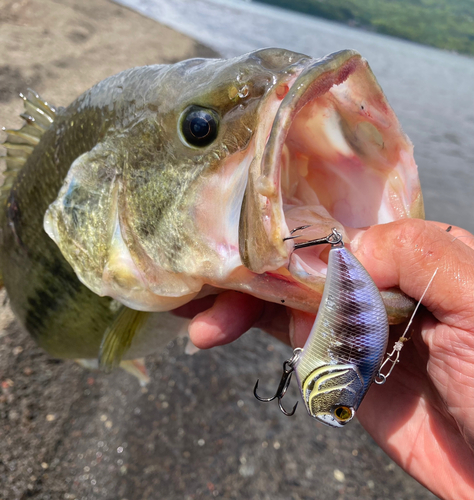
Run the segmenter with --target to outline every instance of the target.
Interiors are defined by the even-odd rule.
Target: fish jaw
[[[289,270],[292,280],[312,291],[310,300],[318,303],[323,290],[327,267],[324,246],[307,248],[294,253],[294,240],[287,240],[293,228],[309,225],[301,234],[300,241],[323,237],[331,233],[333,227],[343,234],[344,242],[350,249],[350,242],[370,226],[410,217],[424,218],[423,200],[411,143],[403,131],[366,61],[355,51],[345,50],[311,62],[293,83],[276,114],[261,163],[252,163],[243,204],[239,237],[242,262],[248,269],[257,274],[282,272],[282,277],[287,283],[288,277],[284,271]],[[296,309],[309,310],[307,304],[295,303]],[[286,304],[292,303],[291,296],[286,298]]]

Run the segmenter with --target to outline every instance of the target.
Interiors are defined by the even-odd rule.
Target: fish
[[[13,312],[42,348],[58,358],[97,359],[103,370],[110,371],[124,360],[140,358],[167,343],[184,321],[168,312],[190,301],[231,289],[315,315],[321,302],[328,265],[323,250],[312,248],[295,252],[290,231],[303,225],[310,226],[303,234],[307,240],[336,228],[348,248],[370,226],[410,217],[424,217],[423,200],[412,146],[365,59],[354,50],[342,50],[319,59],[280,48],[265,48],[231,59],[193,59],[173,64],[132,68],[101,81],[64,108],[55,108],[32,91],[23,97],[25,125],[19,130],[6,130],[7,164],[0,217],[0,270]],[[413,301],[396,290],[381,291],[391,324],[405,320],[413,309]]]

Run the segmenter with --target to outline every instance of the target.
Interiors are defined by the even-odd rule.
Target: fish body
[[[127,70],[98,83],[66,108],[54,110],[33,94],[25,101],[27,125],[19,131],[8,131],[7,160],[11,174],[18,166],[19,173],[4,188],[5,203],[1,215],[0,266],[13,311],[38,342],[56,357],[118,359],[150,352],[151,341],[156,338],[156,315],[194,299],[229,288],[315,314],[322,296],[327,265],[317,251],[293,253],[293,242],[286,239],[295,226],[311,224],[304,237],[325,233],[335,225],[348,243],[368,226],[405,217],[423,217],[423,204],[412,147],[364,59],[351,49],[317,59],[282,49],[264,49],[228,61],[199,59]],[[395,322],[408,316],[412,304],[399,295],[387,305]],[[119,352],[100,352],[106,346],[118,346]],[[32,140],[36,125],[43,129]]]
[[[334,245],[329,252],[327,279],[321,303],[314,325],[296,365],[296,373],[302,396],[309,414],[323,423],[340,428],[351,420],[373,381],[381,365],[386,351],[389,331],[387,314],[379,291],[367,272],[355,257],[342,245]]]

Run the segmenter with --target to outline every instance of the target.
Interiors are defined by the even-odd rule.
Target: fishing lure
[[[257,394],[258,380],[254,389],[255,397],[261,401],[268,402],[277,398],[281,411],[289,416],[295,413],[297,402],[290,413],[282,405],[281,400],[289,386],[293,372],[295,372],[301,394],[307,410],[310,415],[325,424],[335,427],[342,427],[353,419],[354,415],[372,383],[379,373],[387,347],[389,328],[387,314],[378,289],[368,273],[358,260],[344,247],[341,234],[334,228],[330,235],[323,238],[295,244],[296,249],[322,244],[330,244],[331,248],[329,254],[327,276],[321,304],[311,332],[303,348],[296,348],[292,357],[283,364],[283,374],[277,391],[272,398],[262,398]],[[296,228],[293,232],[306,228],[306,226]]]

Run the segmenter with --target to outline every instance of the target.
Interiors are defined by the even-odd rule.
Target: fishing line
[[[440,267],[437,267],[427,285],[411,316],[409,321],[403,334],[395,343],[391,352],[386,357],[379,370],[374,382],[380,385],[384,384],[392,372],[395,366],[399,361],[401,349],[403,348],[405,342],[409,340],[406,336],[413,321],[414,317],[418,310]],[[473,238],[469,235],[460,235],[452,239],[451,243],[460,238]],[[389,363],[392,363],[387,374],[382,373],[383,368]],[[449,232],[452,230],[453,226],[450,224],[444,232]]]
[[[380,385],[384,384],[392,372],[395,366],[399,361],[401,349],[403,348],[405,342],[409,340],[406,336],[417,312],[438,271],[439,267],[437,267],[427,285],[412,314],[408,323],[401,337],[396,341],[390,354],[387,355],[379,370],[375,379],[376,384]],[[392,363],[387,374],[383,374],[382,371],[385,366],[388,362]]]

